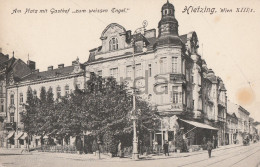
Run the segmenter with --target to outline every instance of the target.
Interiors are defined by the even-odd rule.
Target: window
[[[13,124],[14,120],[14,113],[13,113],[11,114],[10,115],[10,122],[12,122]]]
[[[0,85],[0,94],[3,93],[3,87],[4,86]]]
[[[167,103],[167,96],[168,92],[167,94],[168,90],[168,86],[164,85],[166,86],[161,86],[161,94],[162,92],[161,97],[161,104],[163,104]]]
[[[185,71],[186,68],[185,67],[185,60],[183,60],[182,65],[182,71],[185,76],[186,69]]]
[[[177,57],[172,57],[172,73],[177,73]]]
[[[131,78],[132,76],[132,66],[130,65],[126,67],[126,76],[127,78]]]
[[[69,97],[69,86],[67,84],[65,87],[65,96],[68,97]]]
[[[20,103],[23,103],[23,93],[20,93]]]
[[[173,86],[172,89],[172,101],[174,104],[178,103],[178,86]]]
[[[110,76],[116,78],[118,77],[118,68],[114,68],[110,69]]]
[[[117,38],[112,38],[109,42],[109,50],[111,51],[119,49],[118,48],[118,42]]]
[[[1,108],[0,112],[4,112],[4,105],[1,105],[1,107],[0,110]]]
[[[12,105],[14,104],[14,94],[11,94],[10,99],[11,106]]]
[[[166,62],[167,63],[165,56],[164,58],[161,58],[160,61],[160,72],[161,74],[166,73],[167,66]]]
[[[142,76],[142,68],[141,64],[136,64],[136,77],[138,77]]]
[[[56,90],[57,94],[57,98],[60,98],[61,96],[61,87],[59,85]]]
[[[102,77],[102,70],[99,70],[98,72],[98,76]]]
[[[150,63],[148,66],[148,76],[151,77],[152,75],[152,68]]]

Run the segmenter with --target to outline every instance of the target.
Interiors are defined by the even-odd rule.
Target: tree
[[[25,106],[26,110],[22,115],[22,120],[21,120],[24,124],[24,130],[28,135],[27,139],[27,143],[29,143],[30,136],[31,136],[35,134],[37,130],[36,121],[36,113],[38,102],[37,97],[34,97],[32,91],[33,90],[29,87],[28,86],[27,93],[27,97],[26,104]]]

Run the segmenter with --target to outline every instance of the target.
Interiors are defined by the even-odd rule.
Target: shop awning
[[[12,136],[13,138],[13,136],[15,132],[13,131],[14,132],[10,132],[6,138],[6,139],[10,139]]]
[[[180,120],[196,127],[197,127],[205,129],[215,130],[219,130],[218,129],[213,127],[206,124],[201,123],[193,121],[189,121],[191,120],[187,121],[189,120],[178,119]]]
[[[21,138],[20,136],[20,139],[25,140],[28,136],[27,132],[26,134],[25,132]]]
[[[18,134],[15,134],[15,135],[14,139],[17,140],[25,133],[21,132],[18,132]]]

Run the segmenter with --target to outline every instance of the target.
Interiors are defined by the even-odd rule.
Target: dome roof
[[[158,38],[156,42],[157,46],[168,45],[176,46],[180,46],[182,45],[182,41],[181,40],[178,36],[169,35],[167,36],[162,36],[159,38]]]
[[[158,26],[159,28],[162,24],[167,23],[173,23],[178,25],[178,22],[176,18],[175,17],[167,16],[165,17],[164,17],[159,21]]]
[[[169,8],[174,9],[174,7],[171,3],[170,4],[168,0],[167,1],[162,7],[162,11],[164,9],[171,9]]]

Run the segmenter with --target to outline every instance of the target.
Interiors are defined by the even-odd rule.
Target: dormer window
[[[118,48],[118,42],[117,38],[112,38],[109,42],[109,50],[111,51],[119,49]]]

